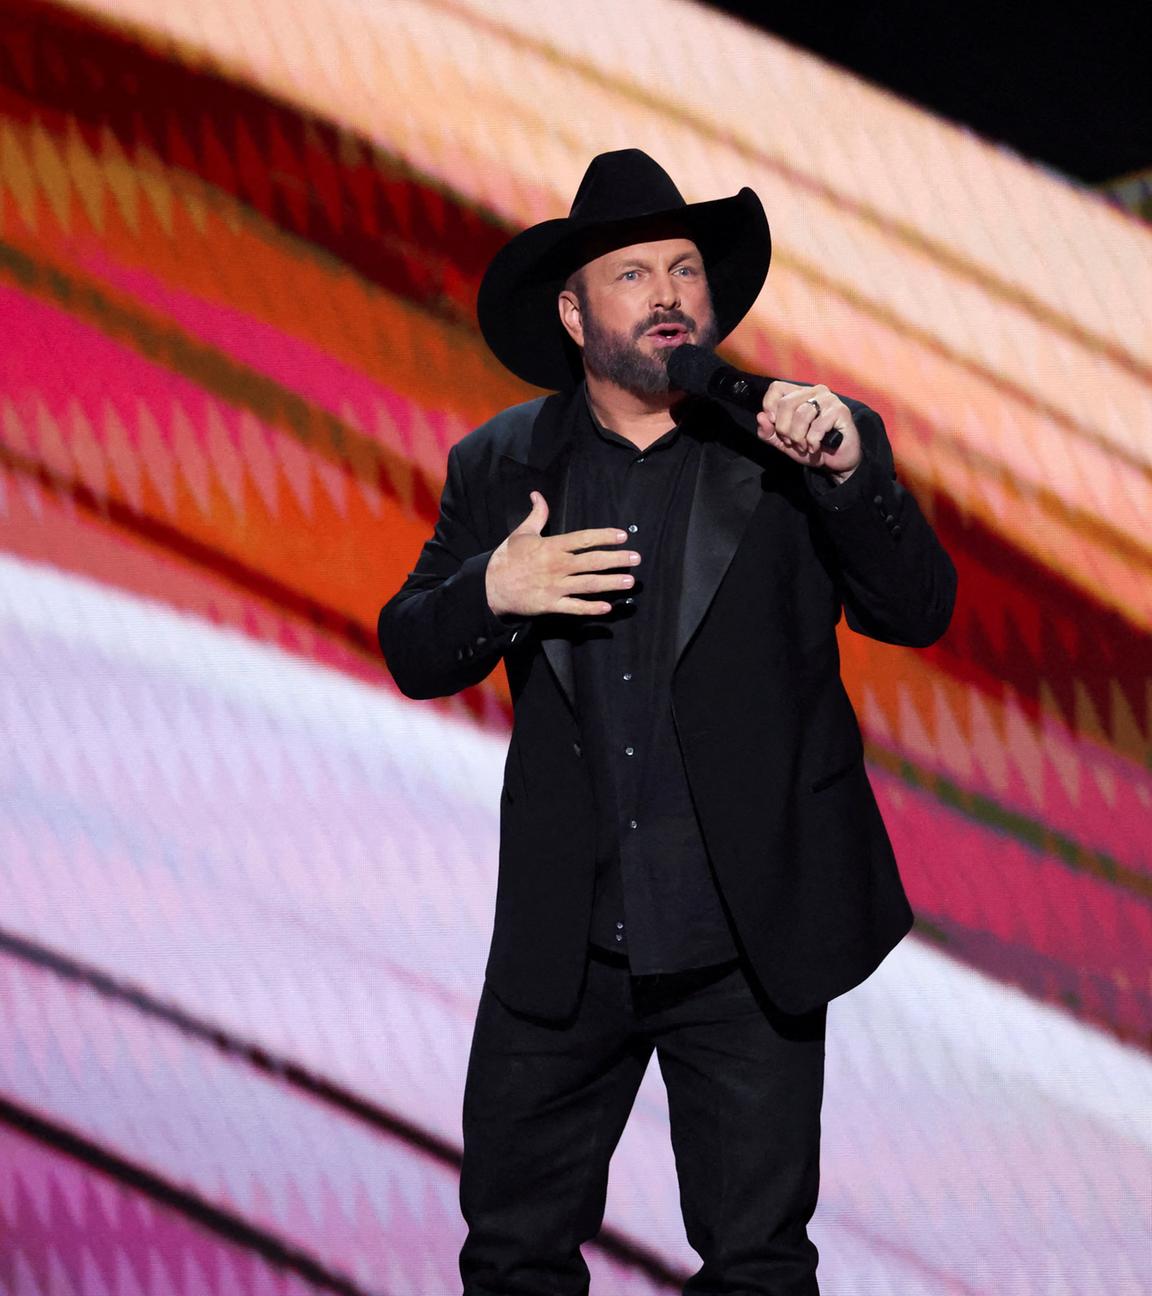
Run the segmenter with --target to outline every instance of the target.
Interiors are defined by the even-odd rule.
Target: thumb
[[[523,534],[540,535],[547,521],[549,514],[548,504],[541,493],[534,491],[529,494],[533,504],[530,513],[515,530],[514,534]]]

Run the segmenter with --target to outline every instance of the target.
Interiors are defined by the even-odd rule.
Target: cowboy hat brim
[[[496,357],[514,374],[533,385],[553,390],[569,389],[584,377],[579,350],[560,324],[557,298],[570,274],[590,258],[588,250],[593,243],[599,252],[641,241],[662,224],[680,230],[697,245],[703,259],[711,293],[719,338],[727,336],[751,309],[765,281],[771,257],[770,231],[761,201],[752,189],[744,188],[731,197],[669,207],[619,220],[592,220],[569,217],[544,221],[515,236],[492,260],[479,288],[477,312],[481,332]]]

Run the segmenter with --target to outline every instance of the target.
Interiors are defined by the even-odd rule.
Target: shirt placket
[[[643,769],[647,754],[642,748],[647,732],[644,723],[643,691],[638,668],[639,635],[636,622],[649,611],[632,595],[621,600],[626,607],[636,607],[635,615],[619,623],[613,640],[612,713],[616,720],[614,749],[620,815],[619,850],[624,882],[622,900],[625,911],[616,918],[614,940],[622,946],[627,938],[626,894],[628,874],[638,849],[638,834],[642,831],[640,799]],[[640,455],[630,461],[625,471],[620,503],[630,541],[643,545],[641,534],[641,512],[637,502],[645,482],[637,477],[646,462],[646,455]]]

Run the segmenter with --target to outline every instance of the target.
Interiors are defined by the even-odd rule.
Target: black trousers
[[[604,1213],[609,1164],[654,1049],[666,1087],[682,1211],[689,1242],[704,1262],[683,1289],[694,1296],[817,1296],[817,1252],[805,1229],[818,1200],[820,1112],[823,1084],[825,1009],[794,1018],[779,1012],[756,995],[738,964],[662,976],[632,977],[623,961],[593,954],[577,1015],[565,1023],[542,1022],[511,1012],[486,987],[479,1006],[466,1083],[461,1204],[469,1230],[460,1261],[465,1296],[585,1296],[590,1277],[579,1248],[598,1233]]]

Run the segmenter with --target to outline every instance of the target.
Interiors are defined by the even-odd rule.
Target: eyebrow
[[[651,259],[638,256],[631,256],[614,264],[613,269],[618,272],[631,268],[649,269],[653,264]],[[673,259],[669,267],[674,267],[690,260],[703,264],[702,256],[697,249],[688,249]]]

